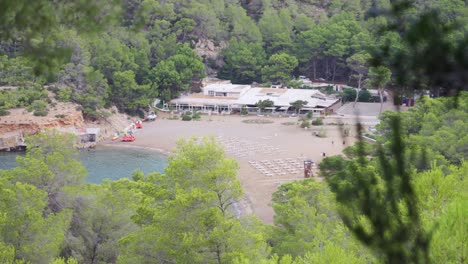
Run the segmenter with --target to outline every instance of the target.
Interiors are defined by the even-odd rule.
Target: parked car
[[[158,117],[157,116],[153,111],[151,111],[146,118],[147,121],[156,121],[154,120]]]

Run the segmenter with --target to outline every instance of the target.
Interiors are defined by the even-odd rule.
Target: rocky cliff
[[[203,62],[205,63],[205,68],[208,76],[215,76],[217,72],[216,73],[216,68],[221,68],[224,63],[222,59],[219,55],[223,49],[227,48],[227,43],[223,41],[218,44],[216,44],[212,41],[208,39],[199,39],[197,43],[195,43],[195,50],[198,55],[203,58]]]
[[[58,103],[55,107],[51,108],[47,116],[43,117],[34,116],[32,112],[28,112],[25,108],[9,109],[10,115],[0,117],[0,135],[9,133],[10,132],[21,131],[25,134],[33,134],[45,129],[58,128],[65,130],[70,129],[70,133],[75,128],[84,126],[85,124],[81,111],[76,110],[77,105],[70,103]]]

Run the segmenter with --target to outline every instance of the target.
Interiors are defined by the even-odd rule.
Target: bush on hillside
[[[47,116],[48,112],[48,104],[46,101],[42,100],[36,100],[28,107],[28,111],[33,111],[33,114],[36,116]]]
[[[72,95],[72,89],[68,88],[59,88],[57,92],[56,99],[61,102],[67,102],[71,101]]]
[[[11,113],[4,108],[5,107],[0,107],[0,116],[5,116],[10,114]]]

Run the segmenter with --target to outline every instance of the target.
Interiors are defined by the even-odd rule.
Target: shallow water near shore
[[[89,183],[101,183],[104,179],[117,180],[123,178],[131,178],[131,173],[139,168],[146,174],[152,172],[163,172],[167,164],[167,159],[165,155],[157,151],[148,149],[136,148],[130,148],[99,146],[97,149],[80,150],[79,158],[88,171],[88,176],[86,181]],[[24,155],[24,153],[16,152],[0,152],[0,169],[10,169],[17,166],[16,159],[17,155]]]

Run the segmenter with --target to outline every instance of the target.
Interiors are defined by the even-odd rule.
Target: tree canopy
[[[183,92],[195,90],[206,73],[229,79],[234,83],[271,82],[289,83],[293,76],[303,75],[318,80],[347,82],[360,88],[366,77],[372,86],[382,89],[388,84],[397,84],[407,87],[430,89],[436,94],[443,94],[452,88],[461,89],[466,70],[463,63],[466,38],[466,3],[460,0],[442,1],[402,1],[401,9],[393,8],[389,1],[291,1],[285,4],[275,1],[224,2],[166,1],[145,0],[83,1],[79,4],[69,1],[62,1],[52,4],[42,0],[27,6],[25,2],[5,1],[1,13],[3,30],[0,36],[0,83],[43,92],[43,85],[55,86],[54,90],[63,101],[71,101],[81,104],[86,117],[98,118],[100,109],[115,104],[120,110],[134,113],[156,97],[168,101]],[[0,95],[0,108],[4,114],[10,107],[29,106],[37,97],[25,92],[20,95],[28,99],[24,104],[9,99],[16,96],[2,91]],[[455,68],[460,75],[449,74]],[[391,75],[384,73],[382,69],[389,69]],[[421,65],[439,65],[430,68]],[[198,43],[208,43],[206,48]]]

